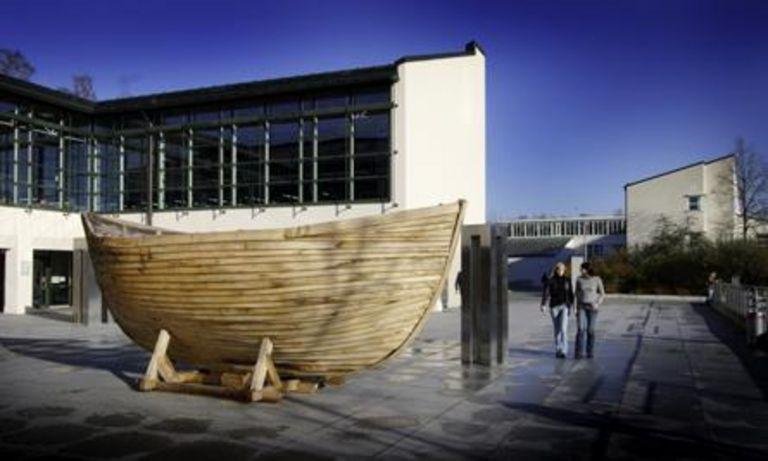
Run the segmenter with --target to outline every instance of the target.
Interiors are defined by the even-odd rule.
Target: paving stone
[[[84,425],[69,423],[54,424],[42,425],[29,427],[20,431],[8,433],[2,437],[3,442],[18,445],[28,445],[37,446],[58,445],[84,439],[96,433],[94,428]]]
[[[66,454],[105,459],[110,459],[133,455],[161,449],[173,444],[173,439],[163,436],[134,431],[126,432],[110,433],[94,437],[76,444],[70,445],[61,451]]]
[[[206,432],[211,423],[211,420],[205,420],[189,418],[169,418],[148,426],[146,427],[150,430],[171,433],[202,434]]]
[[[141,460],[150,461],[205,461],[213,459],[218,459],[230,461],[251,460],[258,450],[246,445],[236,443],[220,441],[199,440],[185,443],[181,443],[171,447],[154,452],[141,458]]]
[[[127,413],[94,414],[86,418],[85,422],[92,425],[102,427],[129,427],[138,425],[144,418],[144,416],[136,413],[129,412]]]

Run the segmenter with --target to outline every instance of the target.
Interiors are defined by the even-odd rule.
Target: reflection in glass
[[[271,123],[269,129],[269,152],[270,156],[269,169],[269,203],[289,203],[298,202],[299,126],[298,122],[288,122],[286,123]]]
[[[0,124],[0,203],[5,204],[13,203],[13,155],[14,151],[13,138],[13,129],[11,126]]]
[[[236,131],[237,139],[236,152],[237,160],[236,165],[237,177],[237,204],[242,205],[263,204],[263,162],[265,146],[265,131],[262,125],[244,125],[238,126]]]
[[[390,132],[389,113],[364,114],[355,116],[355,199],[366,200],[372,199],[383,200],[389,200],[390,151]]]
[[[219,205],[219,140],[220,130],[217,128],[213,129],[199,129],[194,131],[193,144],[194,152],[193,201],[193,205],[197,207],[215,207]]]
[[[56,132],[49,130],[44,131],[37,129],[33,133],[32,164],[33,180],[33,202],[44,207],[58,207],[59,203],[57,181],[59,165],[59,138]]]
[[[147,137],[141,136],[139,137],[126,137],[124,141],[124,166],[125,170],[124,179],[124,209],[129,210],[138,210],[145,209],[147,204],[146,194],[147,167],[146,169],[147,149]]]
[[[318,155],[317,165],[318,175],[318,201],[322,202],[335,201],[342,201],[346,199],[347,158],[349,147],[348,141],[349,137],[347,118],[343,117],[327,118],[318,120],[317,134],[318,138]]]
[[[166,208],[183,208],[187,207],[188,171],[188,155],[189,151],[188,142],[188,132],[185,130],[164,131],[164,143],[165,149],[164,153],[165,161],[164,167],[165,171],[164,175],[165,181],[164,194]]]

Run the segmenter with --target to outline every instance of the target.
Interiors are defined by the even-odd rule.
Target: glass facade
[[[192,105],[171,109],[120,113],[114,109],[108,114],[87,114],[28,101],[16,95],[0,92],[0,204],[78,211],[122,212],[147,210],[149,191],[154,210],[236,207],[306,205],[329,203],[382,202],[390,201],[391,163],[390,114],[392,105],[389,84],[332,92],[324,91],[292,97],[247,98],[219,104]]]
[[[626,233],[626,220],[622,217],[585,217],[583,218],[572,218],[560,219],[556,218],[546,219],[522,219],[511,222],[511,237],[551,237],[593,235],[622,235]]]

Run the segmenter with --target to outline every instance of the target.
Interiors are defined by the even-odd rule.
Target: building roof
[[[734,156],[735,154],[731,153],[706,161],[700,161],[683,166],[678,168],[654,175],[638,180],[625,184],[624,188],[626,188],[645,182],[685,170],[691,168],[703,165],[706,165],[718,162]]]
[[[397,67],[400,63],[468,56],[483,52],[479,44],[473,41],[467,43],[463,51],[437,54],[405,56],[391,64],[304,75],[215,86],[99,101],[95,102],[37,84],[17,79],[0,74],[0,89],[35,100],[87,113],[106,113],[164,108],[257,96],[263,96],[316,90],[320,89],[381,83],[392,83],[398,80]]]
[[[507,244],[508,256],[512,257],[517,256],[551,256],[556,254],[563,250],[572,237],[568,236],[566,237],[542,237],[510,238]]]

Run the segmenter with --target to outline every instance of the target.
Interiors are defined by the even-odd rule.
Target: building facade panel
[[[733,237],[735,213],[732,174],[734,163],[733,156],[727,156],[708,162],[702,162],[627,185],[625,191],[627,226],[627,241],[629,246],[641,245],[650,241],[664,222],[682,227],[692,234],[700,234],[712,240]]]

